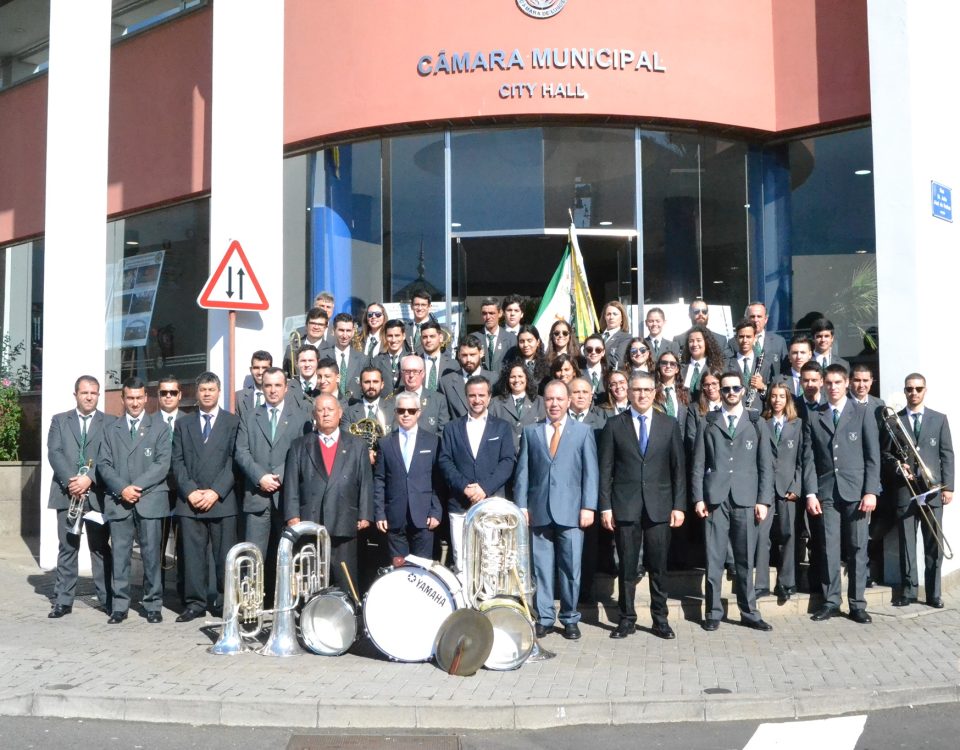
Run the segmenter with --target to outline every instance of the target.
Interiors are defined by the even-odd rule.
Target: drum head
[[[534,628],[521,609],[504,604],[497,604],[481,610],[493,627],[493,642],[490,654],[483,666],[490,670],[505,671],[519,668],[532,652],[535,641]]]
[[[357,636],[357,621],[353,604],[346,595],[339,591],[319,593],[308,601],[300,615],[300,632],[304,646],[311,652],[322,655],[340,655],[349,650]]]
[[[442,622],[459,607],[448,585],[436,574],[418,566],[408,565],[385,572],[373,582],[364,599],[363,615],[366,632],[373,644],[388,657],[397,661],[412,662],[428,661],[433,657],[436,638]]]

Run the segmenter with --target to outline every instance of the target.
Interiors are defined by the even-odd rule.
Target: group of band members
[[[482,300],[483,330],[460,338],[453,357],[448,336],[430,313],[430,296],[421,291],[413,296],[413,322],[387,318],[384,305],[370,303],[360,324],[346,312],[333,316],[334,297],[321,292],[282,369],[267,350],[252,353],[249,385],[236,394],[236,415],[221,408],[221,381],[209,371],[196,379],[197,412],[180,412],[181,386],[173,376],[159,380],[159,411],[147,414],[145,383],[134,377],[122,383],[123,416],[113,418],[98,411],[99,383],[88,375],[76,381],[76,408],[53,417],[47,446],[54,477],[48,506],[57,510],[60,547],[52,619],[70,613],[75,595],[79,537],[69,532],[67,512],[71,497],[86,496],[87,507],[102,512],[107,524],[85,521],[98,600],[113,625],[126,619],[130,605],[130,559],[135,535],[139,540],[144,575],[142,607],[149,623],[161,622],[163,549],[168,515],[176,518],[181,546],[181,623],[222,607],[225,554],[240,537],[257,545],[267,562],[267,590],[272,586],[270,561],[283,528],[307,519],[324,525],[330,534],[332,583],[347,589],[344,565],[354,582],[369,582],[383,563],[401,564],[407,554],[438,559],[441,530],[449,543],[448,565],[461,569],[464,519],[469,507],[489,497],[510,497],[528,518],[536,591],[536,633],[544,638],[559,621],[564,638],[580,638],[578,604],[592,601],[594,573],[604,568],[619,578],[619,623],[609,636],[618,640],[636,632],[635,585],[648,575],[653,635],[675,638],[668,619],[666,574],[669,560],[706,566],[703,629],[714,632],[722,620],[721,587],[724,570],[732,576],[741,625],[764,632],[773,629],[760,615],[756,599],[770,594],[771,546],[777,559],[775,595],[785,601],[797,592],[798,561],[809,554],[811,589],[823,595],[815,622],[839,615],[841,561],[847,564],[849,617],[858,624],[871,622],[865,607],[871,515],[899,529],[901,582],[893,605],[908,606],[918,598],[917,526],[923,537],[926,604],[941,608],[941,548],[931,525],[918,523],[920,511],[906,481],[919,467],[902,464],[886,436],[869,366],[850,366],[833,352],[833,324],[823,318],[789,341],[768,330],[765,305],[750,303],[731,341],[708,328],[708,304],[698,297],[689,307],[691,328],[670,341],[663,337],[664,311],[652,307],[645,317],[647,336],[631,335],[624,306],[613,300],[602,309],[603,330],[579,342],[567,321],[555,321],[545,342],[536,327],[524,324],[521,297]],[[914,372],[905,379],[906,406],[898,416],[942,491],[927,501],[938,522],[953,490],[953,453],[947,417],[925,406],[926,378]],[[374,539],[385,542],[386,555],[368,560],[361,548]],[[380,427],[369,441],[349,429],[364,419]],[[881,491],[887,514],[876,512]]]

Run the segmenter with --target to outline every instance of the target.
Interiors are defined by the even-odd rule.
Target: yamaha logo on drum
[[[446,606],[447,600],[443,593],[435,589],[425,580],[421,578],[416,584],[416,589],[424,593],[429,598],[442,607]]]
[[[554,16],[560,12],[566,4],[567,0],[517,0],[517,5],[523,13],[533,18],[548,18]]]

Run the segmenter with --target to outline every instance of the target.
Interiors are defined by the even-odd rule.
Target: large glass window
[[[106,366],[108,387],[118,387],[127,376],[136,375],[150,383],[169,372],[182,380],[194,378],[207,368],[207,318],[196,306],[197,295],[207,279],[209,244],[209,200],[203,199],[110,222],[107,227],[106,335],[107,339]]]
[[[3,364],[8,372],[24,373],[26,384],[30,390],[39,390],[42,384],[43,332],[43,295],[44,243],[43,238],[0,249],[0,308],[2,312],[2,336],[8,337],[9,349],[6,353],[10,358]]]

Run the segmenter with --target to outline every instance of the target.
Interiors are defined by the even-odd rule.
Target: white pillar
[[[52,473],[46,459],[46,430],[54,414],[74,407],[74,382],[79,374],[91,374],[104,384],[105,324],[104,320],[109,99],[111,37],[111,0],[51,0],[47,120],[44,284],[44,363],[42,396],[43,454],[41,481],[41,567],[52,568],[56,565],[57,537],[54,513],[45,510]]]
[[[950,416],[956,441],[960,441],[960,410],[956,401],[952,303],[956,301],[960,240],[959,215],[952,224],[932,215],[931,180],[953,187],[955,199],[960,192],[960,147],[955,136],[960,130],[960,111],[950,90],[960,76],[955,34],[960,26],[960,4],[917,0],[868,0],[868,18],[875,189],[880,349],[880,373],[884,397],[898,391],[901,404],[904,376],[915,370],[926,376],[929,389],[927,405]],[[960,509],[951,506],[945,513],[944,524],[947,538],[960,539]],[[944,562],[944,573],[960,568],[959,559]]]
[[[233,0],[213,6],[212,118],[210,264],[214,270],[233,240],[239,241],[270,305],[267,311],[237,313],[236,352],[236,384],[227,384],[227,354],[228,312],[212,310],[208,315],[209,368],[224,379],[224,404],[229,403],[228,388],[240,388],[248,371],[250,353],[260,348],[271,352],[278,367],[282,360],[283,232],[283,167],[284,3],[255,0]]]

